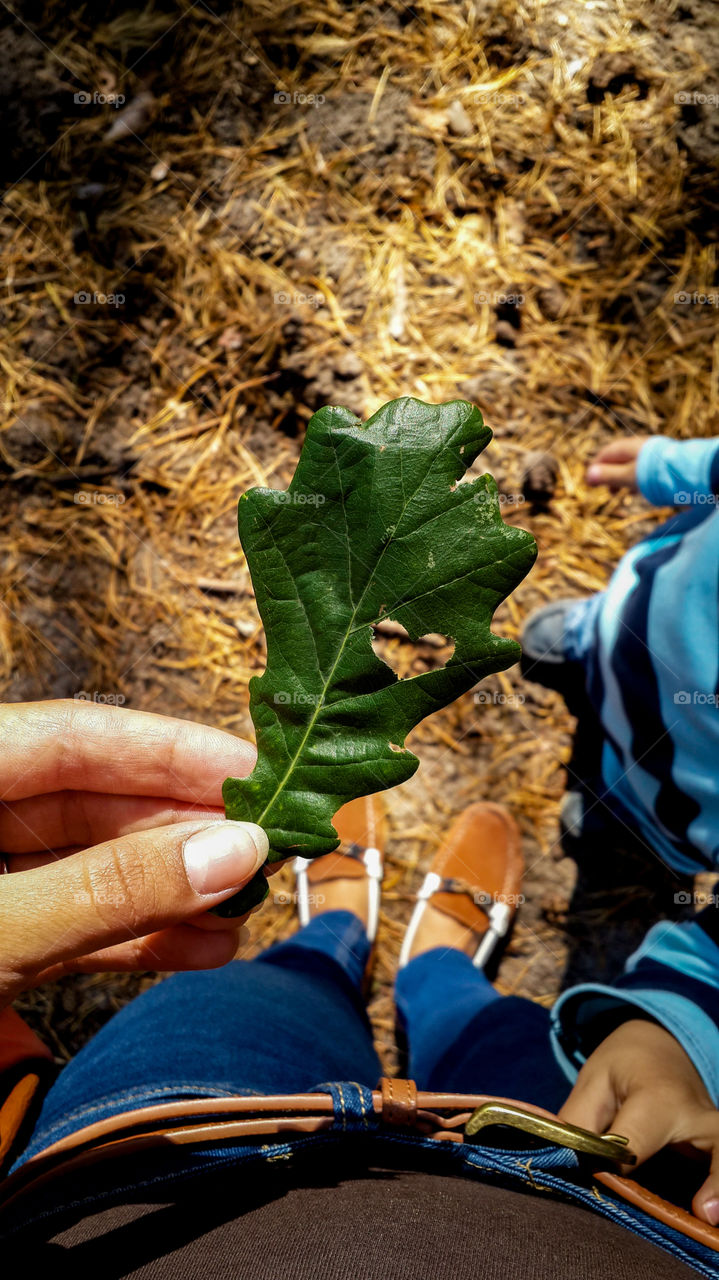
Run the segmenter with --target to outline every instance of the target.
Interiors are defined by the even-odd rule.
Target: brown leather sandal
[[[373,795],[350,801],[340,809],[334,819],[334,825],[341,838],[341,844],[336,851],[313,860],[296,857],[293,866],[296,878],[296,895],[300,925],[304,926],[310,922],[312,894],[318,892],[320,886],[330,880],[368,877],[368,908],[365,928],[371,944],[376,938],[378,925],[386,825],[384,805],[379,796]]]
[[[471,962],[477,967],[483,967],[502,938],[507,934],[521,899],[520,891],[524,866],[519,828],[511,814],[500,805],[479,802],[469,806],[456,819],[436,856],[417,896],[417,902],[400,951],[399,968],[404,967],[412,957],[412,949],[419,925],[428,903],[478,936],[479,944]]]

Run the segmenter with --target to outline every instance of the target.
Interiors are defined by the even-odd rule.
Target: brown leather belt
[[[0,1185],[0,1216],[28,1191],[45,1187],[60,1176],[118,1156],[171,1146],[195,1145],[270,1136],[313,1135],[334,1128],[334,1102],[330,1094],[312,1093],[306,1094],[190,1099],[141,1107],[85,1126],[34,1155]],[[471,1141],[485,1125],[509,1124],[542,1139],[588,1153],[592,1158],[592,1177],[625,1200],[678,1231],[719,1252],[719,1230],[650,1192],[634,1180],[595,1167],[597,1163],[631,1163],[634,1158],[624,1147],[625,1140],[615,1135],[598,1135],[563,1122],[540,1107],[486,1095],[461,1095],[419,1092],[412,1081],[384,1078],[372,1096],[373,1111],[383,1127],[399,1129],[438,1141],[459,1143]]]

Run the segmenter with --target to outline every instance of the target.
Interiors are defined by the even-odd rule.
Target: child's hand
[[[576,1084],[559,1114],[561,1119],[598,1132],[612,1132],[626,1136],[640,1164],[666,1145],[687,1144],[711,1157],[711,1171],[691,1203],[694,1215],[714,1225],[719,1224],[719,1112],[713,1105],[701,1078],[677,1040],[657,1023],[638,1019],[625,1022],[603,1041],[581,1069]]]
[[[637,492],[637,479],[636,472],[638,456],[643,446],[650,437],[646,436],[629,436],[612,442],[601,449],[589,467],[586,474],[587,483],[591,485],[606,484],[614,492],[623,487]]]

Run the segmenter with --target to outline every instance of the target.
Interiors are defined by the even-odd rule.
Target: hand
[[[255,748],[230,734],[187,721],[87,702],[58,701],[0,706],[0,846],[10,874],[0,876],[0,1009],[25,988],[73,972],[191,969],[218,967],[234,957],[243,919],[224,920],[204,913],[246,883],[267,857],[267,836],[256,824],[225,822],[220,793],[225,776],[246,776],[254,766]]]
[[[650,437],[646,436],[630,436],[612,442],[601,449],[589,467],[586,474],[587,482],[591,485],[605,484],[614,492],[625,486],[636,493],[638,487],[636,473],[638,456],[643,446]]]
[[[666,1145],[686,1144],[710,1156],[711,1166],[709,1175],[695,1195],[692,1204],[694,1215],[713,1225],[719,1224],[719,1111],[715,1108],[697,1071],[675,1037],[656,1023],[643,1020],[631,1020],[624,1023],[603,1041],[583,1066],[573,1089],[559,1114],[561,1119],[601,1133],[609,1131],[626,1136],[639,1165]],[[622,1171],[630,1175],[631,1166]]]

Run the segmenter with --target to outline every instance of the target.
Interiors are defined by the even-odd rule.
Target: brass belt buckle
[[[474,1111],[464,1129],[465,1138],[471,1142],[482,1129],[491,1125],[504,1125],[523,1130],[539,1138],[592,1156],[604,1162],[632,1165],[636,1162],[636,1156],[628,1147],[628,1139],[622,1135],[610,1134],[601,1135],[572,1124],[530,1113],[517,1106],[501,1102],[486,1102]]]

